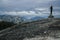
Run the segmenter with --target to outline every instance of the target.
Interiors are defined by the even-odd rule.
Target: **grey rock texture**
[[[0,40],[23,40],[25,38],[32,38],[38,35],[42,36],[46,35],[47,33],[47,36],[49,32],[48,31],[49,25],[50,25],[58,21],[60,21],[55,19],[51,20],[46,19],[44,20],[36,21],[27,23],[23,23],[20,25],[21,24],[13,26],[10,28],[5,29],[1,31],[0,32]],[[46,30],[46,34],[45,33]]]

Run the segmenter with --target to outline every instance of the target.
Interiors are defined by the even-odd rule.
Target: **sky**
[[[48,16],[50,13],[50,9],[49,9],[52,4],[53,8],[53,15],[60,15],[60,0],[0,0],[0,15],[13,15],[26,16]]]

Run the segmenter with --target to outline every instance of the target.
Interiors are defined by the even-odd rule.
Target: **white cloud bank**
[[[1,11],[0,10],[0,14],[10,15],[14,15],[25,16],[49,16],[50,12],[50,9],[48,8],[35,8],[35,12],[34,10],[32,11],[3,11],[5,12]],[[54,12],[53,10],[53,15],[60,15],[60,13],[56,11]],[[55,7],[56,10],[58,7]]]

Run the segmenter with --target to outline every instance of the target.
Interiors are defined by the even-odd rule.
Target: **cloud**
[[[40,12],[38,12],[38,14],[34,11],[21,11],[15,12],[17,11],[10,11],[12,12],[4,11],[6,12],[1,12],[1,14],[9,15],[13,15],[24,16],[46,16],[48,14],[44,14]]]
[[[28,16],[45,16],[49,15],[50,11],[49,6],[50,8],[51,3],[53,5],[54,9],[53,13],[58,13],[58,14],[55,15],[58,15],[59,13],[60,9],[60,5],[59,7],[60,3],[60,1],[58,0],[0,0],[0,14],[4,15],[2,14],[9,15],[15,15],[26,16],[30,15]]]
[[[1,11],[0,10],[0,14],[10,15],[14,15],[23,16],[33,16],[31,17],[36,16],[43,16],[41,17],[45,16],[49,16],[50,12],[50,9],[48,8],[35,8],[35,10],[29,11],[3,11],[5,12]],[[59,15],[59,12],[58,11],[54,11],[59,7],[54,7],[53,15]]]
[[[0,7],[4,10],[2,11],[7,11],[20,10],[26,10],[37,7],[42,7],[40,6],[44,7],[48,5],[50,3],[48,2],[54,1],[56,0],[0,0]]]

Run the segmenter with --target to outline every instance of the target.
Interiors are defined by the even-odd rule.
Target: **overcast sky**
[[[56,15],[60,15],[60,0],[0,0],[0,15],[4,14],[8,15],[6,14],[11,15],[16,15],[25,16],[29,15],[36,16],[44,16],[49,15],[49,8],[52,4],[54,8],[53,14]]]

